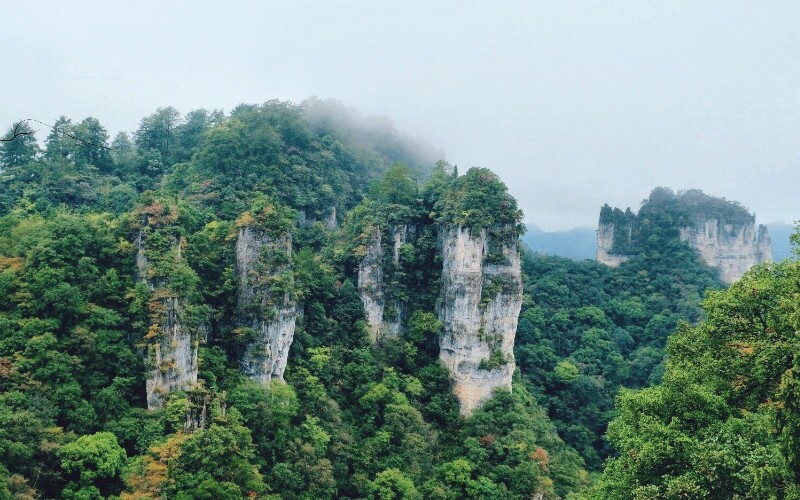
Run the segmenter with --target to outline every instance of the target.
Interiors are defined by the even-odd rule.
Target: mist
[[[236,104],[282,99],[299,103],[311,96],[338,99],[365,117],[385,116],[384,130],[395,129],[412,138],[431,159],[441,152],[463,172],[472,165],[492,168],[506,182],[530,221],[547,230],[594,226],[602,203],[636,209],[652,188],[661,185],[677,190],[696,188],[743,204],[763,222],[798,220],[797,187],[800,183],[800,33],[800,5],[795,2],[503,2],[369,2],[363,1],[227,2],[139,2],[134,5],[94,1],[71,3],[44,1],[35,5],[5,1],[0,18],[0,127],[27,117],[53,123],[58,116],[97,117],[110,134],[135,130],[140,119],[162,106],[174,106],[183,113],[198,108],[231,110]]]

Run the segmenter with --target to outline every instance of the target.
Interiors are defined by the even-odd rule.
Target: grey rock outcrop
[[[756,231],[755,220],[742,224],[721,223],[719,219],[697,219],[692,226],[680,228],[680,238],[698,251],[707,265],[719,269],[720,277],[725,284],[730,284],[738,280],[753,266],[759,263],[772,261],[772,253],[771,242],[766,226],[760,224]]]
[[[238,327],[246,329],[252,341],[246,344],[240,361],[243,374],[262,383],[268,383],[272,378],[283,379],[290,347],[293,340],[297,315],[296,301],[292,293],[285,290],[287,280],[291,281],[291,234],[276,238],[272,238],[259,228],[246,226],[240,228],[236,246],[236,271],[239,282],[236,319]],[[278,281],[283,281],[280,291],[276,291]]]
[[[337,210],[336,206],[332,206],[323,216],[323,221],[321,221],[324,228],[329,231],[333,231],[337,229],[338,225]],[[313,225],[317,222],[317,219],[313,212],[309,213],[306,209],[299,209],[297,212],[297,225],[301,227]]]
[[[384,252],[391,251],[391,258],[394,266],[399,265],[400,249],[403,244],[413,241],[415,234],[415,226],[407,224],[389,226],[388,233],[391,237],[391,247],[385,248],[382,242],[383,236],[379,228],[373,230],[366,245],[365,253],[359,265],[358,274],[358,284],[359,294],[364,306],[365,314],[371,338],[373,342],[385,336],[395,336],[399,334],[406,314],[406,308],[404,302],[399,300],[386,301],[387,292],[384,287]]]
[[[771,236],[770,236],[766,225],[760,224],[758,227],[758,233],[756,239],[757,243],[756,248],[756,255],[760,262],[772,262],[774,257]]]
[[[139,280],[147,284],[152,292],[149,306],[151,322],[146,337],[148,341],[146,387],[148,409],[157,409],[162,407],[169,393],[179,390],[187,390],[197,382],[198,360],[199,328],[190,328],[184,314],[187,305],[180,296],[172,292],[159,280],[150,278],[148,271],[150,267],[144,248],[144,232],[140,231],[136,241],[136,263]],[[175,241],[176,258],[181,258],[180,241]]]
[[[328,215],[326,216],[324,225],[327,230],[331,231],[336,230],[338,226],[337,215],[337,210],[335,206],[333,206],[330,211]]]
[[[626,261],[630,260],[630,256],[611,253],[615,242],[615,228],[614,224],[600,224],[596,232],[597,236],[597,243],[596,260],[601,263],[613,267],[617,267]],[[629,226],[628,235],[629,241],[631,237],[631,229]]]
[[[382,247],[381,243],[382,237],[380,229],[376,228],[370,235],[365,248],[365,253],[359,264],[358,275],[358,287],[360,297],[364,306],[365,316],[372,341],[376,340],[382,323],[385,304],[383,286]]]
[[[729,285],[738,280],[755,264],[772,261],[771,239],[765,226],[756,226],[755,216],[739,203],[708,195],[697,189],[674,192],[668,188],[657,187],[643,203],[637,215],[628,208],[624,211],[605,205],[601,208],[597,233],[597,261],[615,268],[647,248],[657,251],[663,251],[659,248],[653,248],[652,242],[675,236],[696,250],[707,266],[718,269],[721,281]]]
[[[442,228],[440,234],[441,254],[443,263],[439,317],[443,324],[443,331],[440,338],[440,359],[448,369],[454,382],[454,391],[460,403],[461,413],[468,417],[500,387],[510,389],[515,365],[513,346],[522,300],[520,260],[516,237],[502,238],[506,241],[492,241],[491,233],[484,230],[475,237],[467,227]]]

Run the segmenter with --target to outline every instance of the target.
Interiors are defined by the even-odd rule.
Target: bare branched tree
[[[33,134],[36,131],[22,129],[22,125],[29,120],[21,120],[23,121],[16,122],[13,126],[10,137],[0,138],[0,142],[11,142],[19,137]]]

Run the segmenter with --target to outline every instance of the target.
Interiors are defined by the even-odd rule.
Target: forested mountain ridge
[[[561,231],[544,231],[534,224],[526,223],[526,232],[521,239],[531,251],[545,254],[570,258],[575,260],[592,259],[596,258],[596,232],[594,228],[577,228]]]
[[[460,176],[445,162],[434,163],[396,132],[336,118],[346,110],[312,100],[301,105],[277,102],[236,107],[229,115],[196,111],[181,118],[169,107],[144,118],[132,141],[123,133],[111,143],[96,119],[58,123],[69,135],[52,132],[41,151],[32,134],[1,146],[0,284],[6,298],[0,309],[0,496],[59,498],[366,498],[496,498],[562,497],[587,481],[580,457],[565,445],[523,385],[512,383],[514,333],[521,296],[517,243],[521,214],[501,181],[489,170],[474,168]],[[447,308],[461,302],[476,318],[465,338]],[[368,296],[379,289],[383,307],[377,324],[370,324]],[[440,363],[440,338],[449,338],[450,365]],[[473,245],[475,259],[444,250]],[[378,265],[380,277],[369,284],[363,268]],[[391,244],[374,247],[376,234]],[[418,167],[431,171],[423,182]]]
[[[772,246],[767,227],[763,225],[755,226],[755,216],[739,203],[711,196],[695,189],[674,193],[668,188],[654,188],[636,215],[629,208],[625,211],[606,205],[601,209],[597,233],[597,261],[615,267],[640,252],[644,240],[650,237],[653,232],[672,233],[673,240],[684,242],[697,251],[707,265],[718,270],[720,278],[726,284],[733,283],[755,264],[772,261]]]
[[[798,330],[796,262],[757,265],[729,290],[671,223],[654,223],[638,233],[636,253],[615,269],[596,262],[518,253],[522,215],[500,178],[485,168],[471,168],[463,174],[383,123],[359,119],[335,103],[310,100],[299,105],[277,101],[236,107],[231,113],[193,111],[182,117],[172,108],[157,109],[131,136],[120,134],[112,142],[93,117],[74,124],[64,117],[40,147],[32,133],[0,145],[0,308],[0,498],[498,498],[730,498],[798,498],[794,334]],[[652,221],[670,222],[670,212],[651,211]]]

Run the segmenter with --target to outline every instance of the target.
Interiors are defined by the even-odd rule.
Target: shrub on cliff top
[[[255,227],[263,231],[271,237],[276,238],[282,237],[288,233],[294,227],[297,216],[297,212],[293,209],[282,205],[273,199],[269,199],[263,195],[257,197],[253,203],[250,210],[240,215],[236,222],[237,227]]]
[[[522,234],[524,227],[521,223],[522,217],[522,211],[517,208],[517,203],[514,197],[508,193],[508,189],[498,176],[488,169],[484,168],[472,167],[465,175],[455,178],[447,191],[435,204],[435,221],[441,224],[457,225],[467,227],[475,232],[495,226],[508,226],[513,227],[517,235]]]

